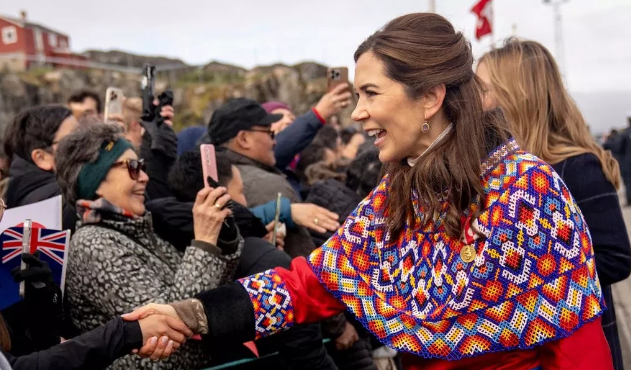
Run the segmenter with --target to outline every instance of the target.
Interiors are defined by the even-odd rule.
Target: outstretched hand
[[[324,208],[314,204],[304,203],[293,203],[291,207],[292,220],[298,225],[308,228],[319,233],[325,233],[328,231],[335,232],[340,227],[338,215]]]

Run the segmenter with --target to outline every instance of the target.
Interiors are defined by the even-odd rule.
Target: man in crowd
[[[75,118],[79,119],[83,117],[97,117],[101,115],[102,109],[101,102],[99,96],[94,92],[86,90],[82,90],[71,95],[67,102],[67,106],[72,112]]]
[[[221,150],[225,150],[231,161],[237,165],[243,179],[245,196],[248,202],[248,208],[263,204],[276,199],[278,193],[287,198],[293,203],[300,202],[300,198],[280,171],[275,167],[276,161],[274,153],[275,140],[271,125],[280,120],[282,116],[267,113],[259,104],[250,99],[240,98],[228,102],[215,111],[209,123],[208,131],[210,142]],[[285,249],[292,257],[308,255],[315,247],[308,232],[303,227],[299,226],[289,230],[285,242]],[[317,218],[312,221],[316,225],[321,222]]]

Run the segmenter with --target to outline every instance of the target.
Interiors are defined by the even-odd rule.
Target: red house
[[[69,36],[41,25],[27,21],[26,12],[22,11],[20,18],[16,18],[0,15],[0,69],[8,68],[9,70],[16,71],[24,70],[33,65],[51,65],[63,64],[64,59],[77,60],[83,60],[87,58],[71,53],[69,47]]]

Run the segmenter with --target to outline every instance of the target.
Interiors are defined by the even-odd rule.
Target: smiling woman
[[[611,356],[599,321],[604,309],[603,296],[596,272],[592,244],[583,216],[564,183],[549,165],[519,148],[515,140],[506,140],[505,122],[498,110],[483,114],[480,85],[473,75],[471,47],[444,17],[426,12],[397,17],[366,40],[354,54],[357,61],[355,81],[360,98],[352,117],[363,124],[364,129],[377,137],[380,161],[387,163],[386,176],[346,220],[337,233],[307,258],[294,259],[291,270],[276,268],[196,296],[203,305],[209,337],[245,341],[269,335],[297,324],[315,322],[348,309],[383,344],[408,354],[406,369],[443,370],[466,369],[612,369]],[[174,310],[155,306],[139,310],[136,315],[155,309],[168,313]],[[191,300],[175,306],[192,305]]]
[[[235,225],[229,221],[230,228],[220,234],[224,221],[231,211],[223,208],[230,199],[225,188],[205,189],[199,192],[193,209],[195,238],[182,254],[175,247],[159,238],[154,232],[150,214],[145,211],[145,191],[149,178],[144,170],[144,164],[128,141],[123,138],[117,125],[87,124],[60,142],[56,157],[57,178],[65,198],[75,204],[81,219],[71,241],[67,270],[66,293],[71,304],[74,323],[81,331],[86,332],[104,324],[111,319],[145,303],[188,298],[201,289],[210,289],[229,279],[235,268],[240,254],[242,242]],[[156,368],[201,368],[211,359],[195,343],[184,345],[179,354]],[[114,368],[129,369],[153,367],[147,359],[128,356],[116,362]]]

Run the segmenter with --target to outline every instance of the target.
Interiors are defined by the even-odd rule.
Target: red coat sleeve
[[[286,330],[295,324],[312,323],[335,315],[345,310],[345,305],[326,290],[315,275],[303,257],[299,257],[293,260],[290,270],[279,268],[269,270],[239,280],[250,297],[254,309],[255,331],[255,338],[259,339],[272,334],[280,330]]]

